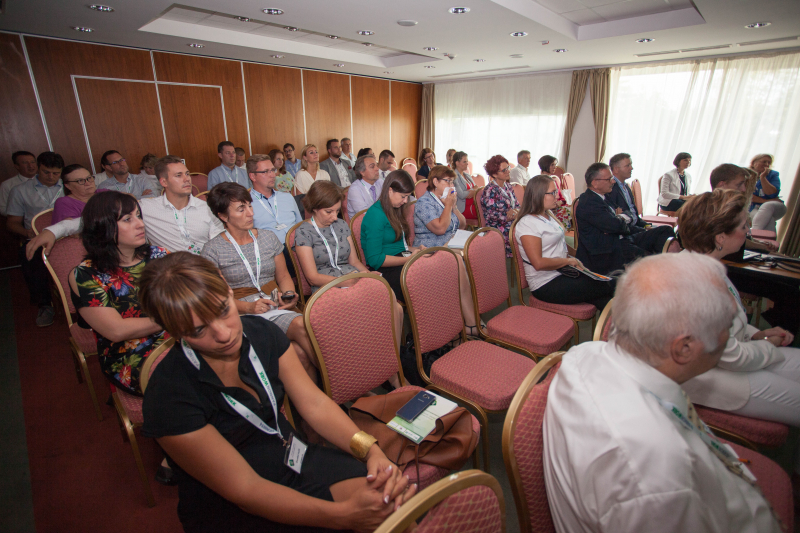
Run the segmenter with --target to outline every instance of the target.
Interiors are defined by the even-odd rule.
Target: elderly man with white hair
[[[722,264],[696,254],[664,254],[637,261],[617,283],[614,305],[614,323],[609,342],[583,343],[567,352],[550,388],[544,422],[544,466],[548,499],[557,531],[562,533],[595,532],[689,532],[780,531],[780,525],[746,467],[739,462],[733,449],[719,442],[701,421],[680,385],[716,366],[725,347],[737,305],[726,288]]]

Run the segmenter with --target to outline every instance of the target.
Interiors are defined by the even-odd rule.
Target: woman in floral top
[[[508,162],[502,155],[495,155],[487,161],[484,167],[491,179],[490,183],[485,187],[481,199],[481,206],[487,225],[498,229],[503,233],[507,257],[513,257],[509,243],[509,232],[518,212],[519,206],[513,187],[509,183],[509,173],[510,167]]]
[[[294,177],[285,169],[285,158],[283,152],[277,149],[274,149],[267,153],[276,170],[276,179],[274,189],[275,190],[292,194],[294,186]]]
[[[81,319],[93,329],[102,370],[108,379],[116,386],[131,394],[141,395],[140,370],[146,358],[166,337],[163,328],[144,315],[138,302],[138,280],[148,262],[166,255],[166,250],[148,244],[145,237],[145,229],[139,205],[134,196],[114,191],[96,193],[87,203],[82,214],[82,241],[87,253],[86,258],[74,271],[75,275],[70,277],[73,301]]]

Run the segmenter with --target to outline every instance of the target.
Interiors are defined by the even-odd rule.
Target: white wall
[[[588,88],[572,135],[569,158],[565,169],[575,177],[575,198],[586,190],[585,177],[585,171],[595,160],[595,130],[591,107],[590,92]]]

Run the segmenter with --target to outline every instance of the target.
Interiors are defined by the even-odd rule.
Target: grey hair
[[[376,156],[368,154],[358,158],[355,163],[353,169],[356,179],[362,179],[362,174],[366,168],[366,159],[371,157],[374,161]]]
[[[701,254],[686,252],[678,254],[661,254],[644,258],[635,262],[617,282],[613,307],[613,327],[609,337],[624,349],[655,368],[666,358],[669,344],[678,337],[688,335],[702,342],[707,352],[713,352],[719,348],[719,336],[722,331],[730,329],[736,310],[736,304],[725,283],[725,268],[719,261]]]

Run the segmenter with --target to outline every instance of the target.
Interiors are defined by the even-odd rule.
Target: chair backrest
[[[417,165],[411,162],[407,163],[402,166],[402,170],[404,170],[409,173],[412,177],[412,179],[415,179],[415,177],[418,171]]]
[[[509,162],[509,169],[512,169],[516,167],[516,164]]]
[[[512,224],[509,233],[509,241],[511,244],[513,260],[515,266],[514,270],[515,274],[516,285],[518,289],[518,299],[524,306],[525,302],[521,291],[529,286],[525,275],[523,258],[522,257],[520,247],[515,237],[516,226],[519,219],[516,219]]]
[[[682,251],[682,247],[676,237],[669,237],[666,241],[662,249],[662,253],[678,253]]]
[[[338,278],[322,287],[310,298],[304,310],[305,326],[319,361],[325,392],[338,404],[357,399],[398,373],[402,374],[396,340],[398,334],[395,330],[393,293],[387,281],[375,273],[353,273]],[[357,283],[345,290],[337,287],[340,283],[357,278]]]
[[[579,198],[575,198],[573,202],[571,212],[572,224],[572,228],[574,232],[574,247],[576,251],[578,249],[579,231],[577,220],[577,213]]]
[[[341,212],[344,221],[349,225],[350,219],[347,209],[347,202],[349,187],[347,187],[342,190],[343,195],[340,212]]]
[[[641,184],[638,179],[634,179],[631,184],[631,188],[633,193],[634,199],[634,203],[640,215],[644,214],[643,208],[643,204]],[[660,189],[660,180],[659,178],[659,191]]]
[[[560,177],[560,187],[563,195],[563,191],[569,191],[569,199],[568,204],[572,203],[575,198],[575,185],[574,176],[570,173],[563,173]],[[561,169],[558,166],[557,169]]]
[[[38,235],[40,234],[42,230],[51,225],[53,214],[54,209],[50,208],[43,211],[34,216],[31,222],[31,226],[35,234]]]
[[[287,233],[285,244],[293,264],[300,288],[300,302],[304,307],[305,303],[305,298],[312,293],[312,289],[302,269],[299,259],[296,254],[295,245],[295,233],[298,227],[306,221],[301,221],[293,226]]]
[[[192,184],[197,187],[199,191],[208,191],[208,175],[201,173],[190,173],[190,176]]]
[[[514,193],[516,197],[519,206],[523,205],[522,204],[523,199],[525,190],[523,186],[519,184],[514,184],[513,187]]]
[[[421,198],[427,191],[427,187],[428,181],[427,179],[422,179],[417,181],[415,187],[415,192],[414,194],[417,199]]]
[[[431,247],[416,254],[404,265],[401,277],[401,281],[419,361],[420,354],[428,352],[443,346],[464,332],[464,325],[461,309],[458,260],[452,250],[442,247]]]
[[[160,363],[175,343],[175,338],[171,337],[166,339],[158,346],[149,353],[142,367],[140,374],[140,384],[142,393],[144,393],[147,385],[156,368]]]
[[[196,185],[192,184],[192,195],[195,196],[199,195],[201,193],[202,189],[201,189]]]
[[[195,196],[198,199],[207,202],[209,191],[204,191]]]
[[[483,227],[476,231],[467,239],[463,252],[466,269],[468,273],[473,300],[477,316],[490,311],[505,301],[510,305],[508,280],[506,275],[505,246],[502,233],[495,228]]]
[[[593,336],[593,341],[607,341],[610,334],[612,323],[612,317],[613,299],[611,299],[602,312],[597,322]]]
[[[476,185],[476,187],[483,187],[486,185],[486,181],[483,175],[479,174],[477,174],[472,176],[474,181]]]
[[[561,179],[565,172],[565,171],[562,167],[558,166],[557,165],[553,174],[554,175],[559,178],[558,183],[559,181],[559,185],[563,186],[563,180]]]
[[[484,187],[479,187],[474,198],[474,202],[478,216],[479,225],[482,227],[486,226],[486,223],[484,215],[483,208],[481,200],[484,192]]]
[[[479,470],[467,470],[450,475],[438,481],[406,502],[376,529],[374,533],[403,533],[418,519],[427,512],[414,531],[418,533],[443,533],[447,532],[470,533],[504,533],[506,529],[505,501],[499,483],[493,476]]]
[[[406,219],[407,223],[409,227],[409,231],[407,235],[406,234],[408,246],[412,247],[415,240],[415,226],[414,222],[415,206],[416,201],[411,201],[406,204],[403,208],[403,213]]]
[[[467,171],[470,175],[471,177],[473,174],[473,163],[472,161],[468,161],[468,164]]]
[[[361,228],[366,211],[366,209],[354,214],[350,221],[350,225],[351,235],[356,246],[357,255],[362,264],[366,265],[366,258],[361,243]]]
[[[521,533],[546,533],[555,532],[546,492],[543,457],[543,423],[549,387],[558,370],[564,352],[556,352],[541,360],[533,369],[521,384],[510,405],[504,422],[502,445],[503,455],[507,473],[515,500]]]
[[[69,277],[70,272],[83,261],[86,251],[79,236],[70,236],[58,240],[51,249],[49,254],[43,256],[45,264],[51,275],[62,300],[63,309],[68,310],[67,316],[68,324],[72,325],[71,313],[77,313],[71,298],[67,296],[70,290]]]

